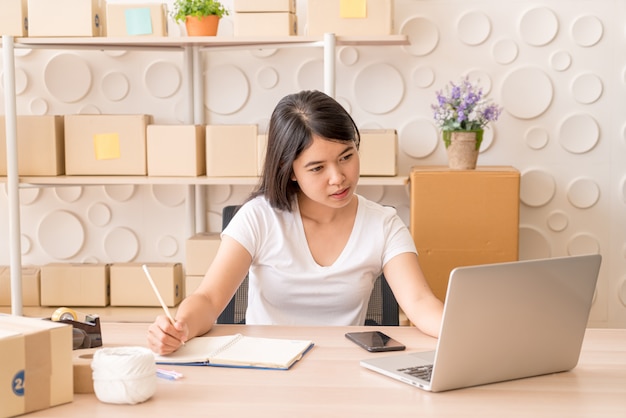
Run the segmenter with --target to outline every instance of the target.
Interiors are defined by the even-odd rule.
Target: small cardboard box
[[[64,121],[63,116],[45,115],[39,116],[31,115],[17,116],[17,139],[18,173],[24,176],[55,176],[65,174],[64,128]],[[7,175],[6,156],[6,141],[5,118],[0,115],[0,175]]]
[[[234,15],[234,36],[292,36],[297,35],[297,18],[294,13],[284,12],[236,12]]]
[[[109,305],[109,264],[69,263],[51,263],[41,267],[41,306],[86,306],[103,307]]]
[[[198,288],[204,277],[205,276],[189,276],[189,275],[185,277],[185,298],[194,293],[194,291]]]
[[[148,115],[65,115],[65,151],[66,175],[147,175],[146,137],[147,127],[152,121],[152,117]]]
[[[187,276],[204,276],[217,253],[221,240],[220,233],[204,232],[195,234],[195,235],[186,240],[186,262],[185,271]]]
[[[30,37],[94,37],[101,36],[101,32],[104,15],[99,0],[28,0],[28,28]]]
[[[147,130],[147,168],[149,176],[197,176],[205,174],[206,170],[205,127],[201,125],[148,125]]]
[[[106,30],[106,36],[111,37],[144,36],[167,36],[167,20],[166,5],[163,3],[107,3],[106,8],[107,15]]]
[[[28,25],[27,0],[0,0],[0,9],[3,11],[0,14],[0,35],[10,35],[16,37],[24,37],[28,36]]]
[[[0,386],[0,417],[10,417],[44,409],[73,401],[72,329],[71,325],[40,319],[9,315],[0,315]]]
[[[40,306],[40,268],[36,266],[24,266],[21,273],[22,283],[22,306]],[[11,306],[11,282],[10,267],[0,266],[0,306]]]
[[[377,36],[393,34],[394,0],[366,0],[354,1],[332,0],[314,0],[307,2],[307,34],[313,36],[333,33],[338,36]]]
[[[233,6],[234,12],[285,12],[296,13],[296,0],[234,0]]]
[[[359,132],[361,140],[359,149],[360,161],[360,175],[365,176],[393,176],[397,175],[397,134],[395,130],[391,129],[364,129]]]
[[[247,176],[257,176],[257,145],[258,137],[256,125],[206,125],[206,165],[207,163],[206,175],[210,177]]]
[[[111,306],[148,306],[161,307],[160,303],[140,263],[113,263],[111,267]],[[174,307],[183,300],[183,280],[182,263],[151,263],[147,265],[151,276],[165,304],[170,307]]]
[[[267,134],[258,135],[257,148],[257,176],[261,176],[264,168],[265,159],[266,155],[267,147]]]
[[[446,294],[449,275],[454,267],[511,261],[518,260],[520,172],[512,167],[495,167],[479,166],[474,170],[454,170],[441,166],[414,167],[410,174],[410,229],[417,248],[422,269],[435,295],[443,301]]]

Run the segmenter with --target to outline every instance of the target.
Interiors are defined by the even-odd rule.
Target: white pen
[[[160,293],[153,279],[152,278],[150,273],[146,264],[143,264],[142,267],[149,281],[154,292],[166,315],[170,321],[173,326],[175,321],[171,314]],[[181,341],[184,346],[185,343]]]

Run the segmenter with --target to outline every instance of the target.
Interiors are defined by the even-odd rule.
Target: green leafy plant
[[[187,16],[203,17],[204,16],[216,15],[219,19],[225,15],[229,15],[229,11],[223,6],[223,4],[216,0],[176,0],[173,5],[173,10],[171,13],[172,18],[177,22],[184,22]]]

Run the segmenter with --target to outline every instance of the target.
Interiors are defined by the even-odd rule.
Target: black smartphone
[[[373,352],[396,351],[404,350],[406,347],[398,341],[379,331],[365,331],[363,332],[350,332],[345,334],[346,337],[368,351]]]

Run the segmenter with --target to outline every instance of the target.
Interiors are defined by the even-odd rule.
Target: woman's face
[[[360,165],[358,151],[354,143],[338,142],[327,140],[317,136],[313,136],[313,141],[310,147],[303,151],[293,163],[293,180],[297,181],[302,193],[311,200],[326,206],[334,208],[340,208],[345,206],[351,201],[359,179]]]

